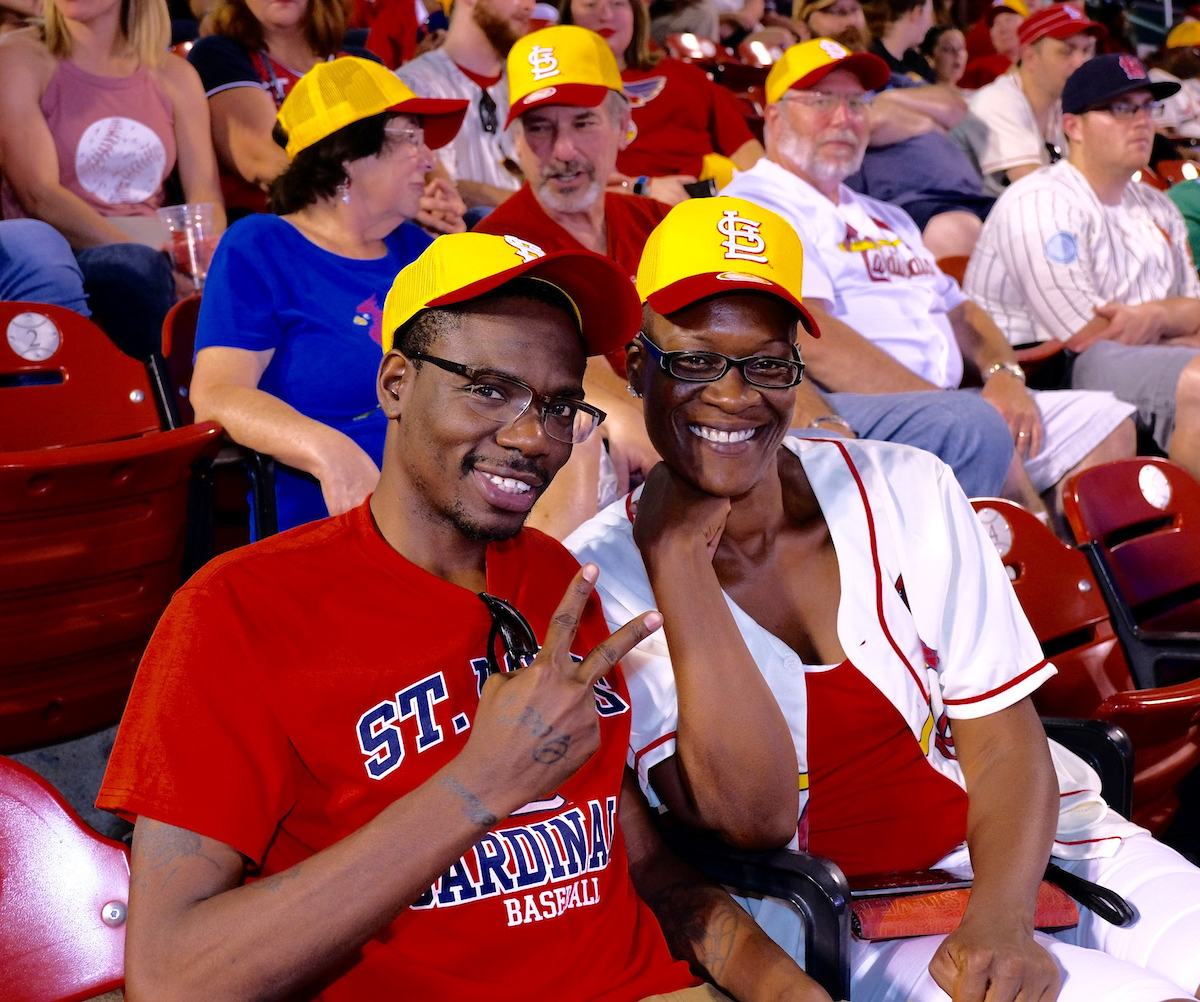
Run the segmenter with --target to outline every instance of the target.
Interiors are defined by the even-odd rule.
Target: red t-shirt
[[[806,671],[810,796],[806,813],[809,851],[833,859],[848,876],[929,868],[966,839],[967,793],[958,784],[932,767],[901,713],[849,660],[831,669]]]
[[[635,281],[642,250],[651,232],[669,211],[669,206],[646,197],[607,192],[605,196],[605,216],[607,228],[607,256],[615,261],[629,273],[631,282]],[[577,250],[584,246],[546,213],[526,182],[517,192],[489,214],[475,227],[477,231],[518,237],[536,244],[546,251]],[[620,350],[605,356],[622,377],[626,375],[624,351]]]
[[[754,138],[732,94],[714,83],[696,66],[671,58],[663,58],[650,70],[628,69],[622,73],[626,95],[630,99],[636,136],[618,156],[617,169],[630,176],[659,176],[675,174],[700,175],[703,156],[715,152],[729,156],[745,143]]]
[[[180,590],[163,617],[140,666],[97,804],[128,816],[145,815],[222,841],[260,864],[263,876],[284,870],[358,829],[453,759],[468,741],[492,621],[479,597],[413,565],[386,543],[365,504],[344,515],[300,527],[211,562]],[[615,822],[630,728],[627,688],[618,668],[595,687],[602,742],[597,753],[552,795],[500,822],[407,909],[363,947],[355,965],[322,988],[319,999],[352,1002],[378,997],[517,1000],[541,998],[632,1000],[697,984],[685,965],[670,958],[660,927],[632,886],[623,838]],[[487,588],[523,612],[540,639],[578,564],[556,541],[527,529],[512,540],[487,548]],[[584,655],[608,633],[598,599],[592,597],[573,649]]]

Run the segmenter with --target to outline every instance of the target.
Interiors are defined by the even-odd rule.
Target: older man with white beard
[[[804,245],[804,301],[824,335],[804,351],[810,375],[833,394],[838,409],[854,424],[855,407],[873,394],[957,389],[969,362],[984,381],[982,392],[941,393],[968,420],[989,404],[1005,421],[1017,450],[1003,492],[1045,515],[1045,505],[1058,512],[1063,478],[1090,465],[1133,454],[1136,445],[1130,407],[1108,393],[1030,392],[1008,341],[984,310],[966,298],[953,280],[940,271],[912,219],[899,208],[856,193],[842,183],[859,168],[868,140],[870,94],[888,80],[888,66],[872,54],[851,52],[833,40],[818,39],[789,48],[767,78],[766,157],[727,186],[725,193],[777,211],[795,227]],[[866,395],[846,401],[841,393]]]
[[[509,104],[503,63],[513,44],[527,32],[535,0],[457,0],[452,6],[447,3],[451,19],[444,44],[400,67],[395,74],[420,97],[463,99],[469,101],[469,112],[455,140],[438,151],[439,160],[468,206],[496,206],[506,199],[520,186],[519,176],[509,168],[512,153],[502,121]]]

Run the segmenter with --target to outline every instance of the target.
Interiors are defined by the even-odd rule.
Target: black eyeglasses
[[[792,344],[792,359],[761,355],[734,358],[717,352],[699,351],[664,352],[649,339],[645,332],[640,331],[638,337],[662,369],[673,378],[690,382],[713,382],[723,377],[731,367],[738,368],[745,382],[758,387],[772,389],[786,389],[798,385],[802,380],[805,366],[801,360],[797,346]]]
[[[492,134],[496,134],[499,124],[497,105],[494,100],[486,90],[481,90],[478,109],[481,125],[485,132]]]
[[[489,634],[486,661],[487,677],[530,665],[540,649],[536,638],[529,623],[518,610],[505,600],[484,592],[477,594],[487,608],[492,621],[492,627]],[[502,668],[496,654],[496,643],[498,638],[502,646],[507,669]]]
[[[1136,117],[1139,113],[1144,111],[1152,119],[1160,115],[1163,108],[1163,102],[1153,100],[1142,103],[1137,103],[1132,101],[1118,100],[1107,104],[1095,106],[1087,109],[1088,112],[1105,112],[1120,121],[1129,121]]]
[[[549,397],[538,394],[530,387],[521,381],[419,352],[410,352],[408,358],[427,362],[441,369],[461,376],[471,381],[463,390],[468,406],[476,413],[500,424],[508,425],[520,418],[534,401],[538,402],[541,421],[547,435],[558,441],[571,444],[583,443],[606,416],[605,412],[578,399],[567,397]]]

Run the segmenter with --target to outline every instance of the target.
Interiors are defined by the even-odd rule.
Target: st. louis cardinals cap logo
[[[506,243],[512,246],[523,262],[527,263],[538,258],[546,256],[544,250],[532,242],[507,234],[504,238]]]
[[[527,57],[534,81],[540,81],[557,76],[560,72],[558,60],[554,54],[554,47],[534,45],[531,49]]]
[[[1128,54],[1119,54],[1118,63],[1121,69],[1130,80],[1141,80],[1147,78],[1147,72],[1145,66],[1140,60],[1133,56]]]
[[[760,232],[761,223],[741,215],[735,210],[724,210],[716,225],[718,231],[725,238],[721,243],[725,250],[724,257],[728,260],[740,260],[767,263],[768,259],[765,253],[766,243]]]

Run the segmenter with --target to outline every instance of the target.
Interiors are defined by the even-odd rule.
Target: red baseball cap
[[[1057,2],[1034,13],[1023,21],[1017,31],[1018,42],[1024,47],[1046,37],[1063,39],[1082,33],[1091,34],[1099,40],[1108,34],[1103,26],[1089,19],[1076,7],[1069,3]]]

